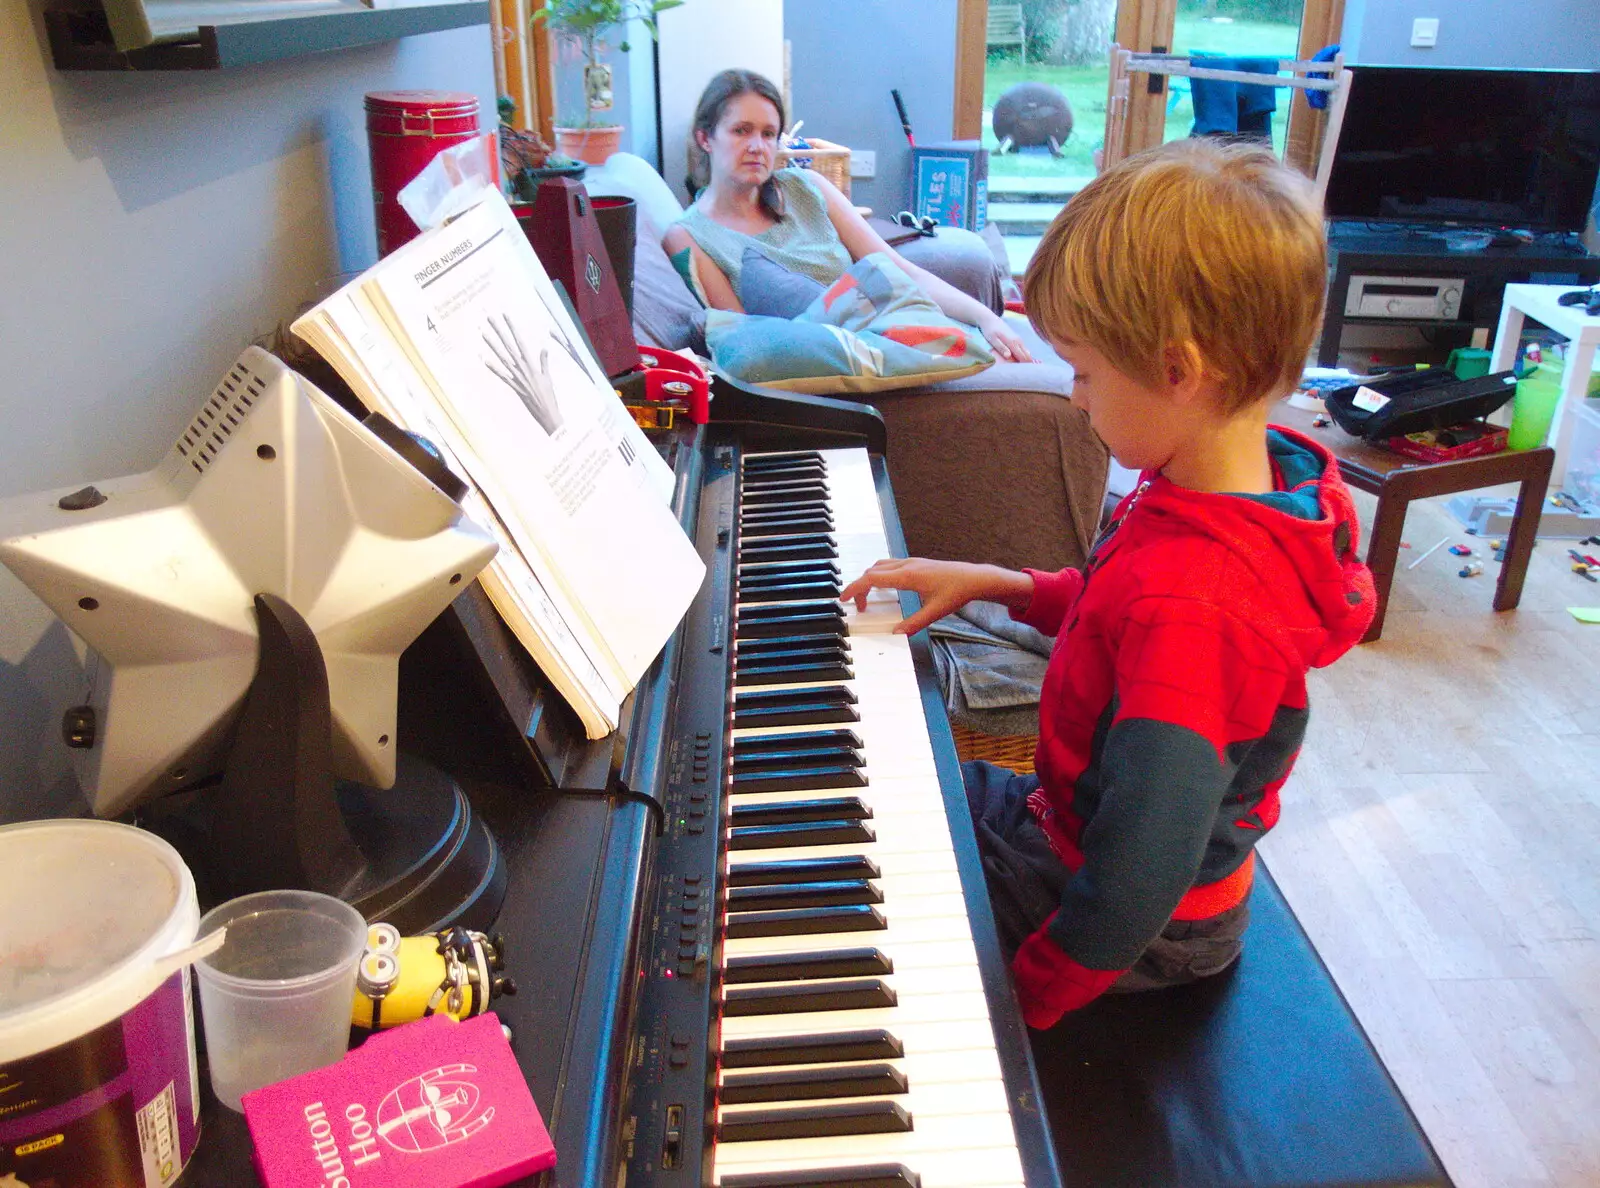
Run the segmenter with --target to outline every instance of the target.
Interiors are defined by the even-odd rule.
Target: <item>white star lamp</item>
[[[65,726],[80,781],[96,813],[108,817],[221,770],[241,705],[257,670],[256,594],[276,595],[302,615],[321,648],[327,671],[333,770],[348,779],[387,789],[395,782],[398,656],[490,560],[497,546],[446,494],[324,394],[262,349],[251,347],[241,355],[160,464],[146,473],[0,501],[0,559],[92,648],[82,706]]]

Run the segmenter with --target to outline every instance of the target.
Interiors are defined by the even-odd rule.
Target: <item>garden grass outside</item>
[[[1103,142],[1109,69],[1109,48],[1106,62],[1082,66],[1022,65],[1015,55],[987,61],[984,84],[983,144],[990,149],[989,174],[991,178],[1068,178],[1084,183],[1094,176],[1093,153]],[[1052,158],[1045,149],[1032,149],[1000,155],[991,124],[993,104],[1004,91],[1022,80],[1056,85],[1066,96],[1074,115],[1074,128],[1059,158]],[[1299,28],[1293,24],[1238,20],[1223,22],[1179,13],[1174,32],[1174,53],[1201,51],[1239,56],[1294,58],[1298,50]],[[1169,103],[1165,140],[1187,137],[1194,121],[1186,80],[1177,80],[1179,85]],[[1280,89],[1278,107],[1272,121],[1274,148],[1282,152],[1291,88]]]

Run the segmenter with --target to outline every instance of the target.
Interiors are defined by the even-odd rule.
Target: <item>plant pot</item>
[[[558,127],[554,129],[558,151],[570,157],[595,165],[603,165],[608,158],[619,149],[623,128],[620,124],[585,128]]]

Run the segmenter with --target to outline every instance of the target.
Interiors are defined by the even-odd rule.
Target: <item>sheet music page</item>
[[[592,644],[586,645],[567,625],[577,614],[536,553],[528,555],[471,476],[484,470],[482,462],[463,458],[459,439],[365,297],[359,281],[348,285],[294,324],[293,329],[330,359],[369,405],[402,428],[428,438],[454,472],[470,481],[462,503],[465,513],[493,535],[501,549],[479,579],[499,613],[582,720],[589,738],[599,738],[616,728],[629,686],[607,661],[603,672]]]
[[[491,190],[483,202],[447,226],[415,239],[368,272],[361,287],[397,342],[404,344],[449,424],[452,446],[524,553],[537,554],[574,611],[573,631],[606,654],[631,689],[675,629],[704,576],[704,565],[668,506],[673,475],[632,419],[588,352],[504,199]]]

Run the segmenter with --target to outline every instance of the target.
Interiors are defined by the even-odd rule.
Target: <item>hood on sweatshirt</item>
[[[1290,430],[1274,427],[1268,430],[1268,446],[1279,488],[1265,495],[1199,492],[1176,485],[1156,472],[1145,472],[1139,490],[1123,505],[1128,517],[1108,543],[1117,552],[1164,542],[1182,548],[1179,539],[1206,538],[1224,545],[1239,564],[1210,567],[1219,587],[1210,592],[1224,605],[1248,605],[1254,622],[1297,652],[1308,666],[1322,667],[1332,662],[1362,639],[1377,606],[1371,573],[1359,559],[1359,527],[1354,505],[1331,454],[1320,444]]]

